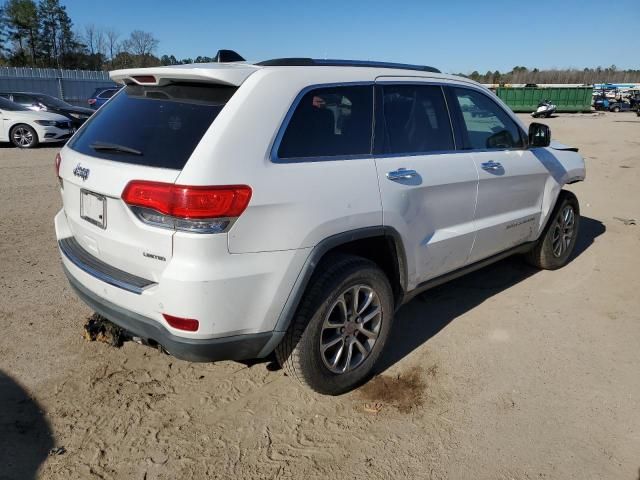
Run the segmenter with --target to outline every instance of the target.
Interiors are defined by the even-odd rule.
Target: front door
[[[407,259],[408,279],[407,289],[411,289],[425,281],[464,266],[468,260],[474,238],[473,218],[476,201],[478,175],[472,154],[455,152],[455,141],[442,87],[414,79],[407,80],[384,77],[376,82],[376,134],[375,157],[382,202],[384,225],[395,229],[401,235]]]
[[[448,100],[454,118],[466,149],[472,153],[479,175],[478,198],[475,217],[476,237],[470,259],[472,263],[535,239],[540,219],[543,192],[550,173],[534,154],[534,150],[527,149],[523,131],[505,110],[487,94],[476,89],[460,87],[449,87]]]

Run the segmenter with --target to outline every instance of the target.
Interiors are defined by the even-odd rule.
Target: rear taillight
[[[55,159],[55,168],[56,176],[59,182],[61,187],[63,187],[63,182],[61,177],[60,174],[61,161],[62,161],[61,157],[59,153],[57,153]]]
[[[133,180],[127,185],[122,194],[123,201],[130,206],[139,219],[146,223],[168,228],[200,233],[219,233],[225,231],[230,225],[246,208],[251,197],[252,191],[250,187],[245,185],[223,186],[189,186],[155,182]]]
[[[90,105],[94,105],[96,103],[96,99],[92,98],[88,99],[88,104]]]
[[[163,316],[169,325],[174,328],[181,330],[194,332],[198,330],[199,326],[199,321],[195,319],[192,319],[177,317],[163,313]]]

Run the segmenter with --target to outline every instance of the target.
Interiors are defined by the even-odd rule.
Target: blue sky
[[[195,57],[199,55],[213,56],[219,47],[234,49],[250,61],[277,57],[294,56],[392,61],[431,65],[447,72],[463,72],[495,70],[506,71],[517,65],[524,65],[530,68],[604,66],[614,64],[621,68],[640,68],[640,8],[639,0],[624,0],[605,2],[569,0],[489,1],[455,0],[434,2],[422,1],[299,0],[227,1],[183,0],[113,0],[97,3],[85,0],[62,0],[78,31],[86,24],[116,28],[124,37],[134,28],[152,32],[160,41],[157,55],[173,54],[178,58]]]

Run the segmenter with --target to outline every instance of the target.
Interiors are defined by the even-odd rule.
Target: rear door
[[[416,78],[402,79],[380,77],[376,85],[376,108],[375,157],[381,192],[384,225],[396,229],[402,237],[407,258],[409,289],[425,281],[461,267],[467,262],[474,238],[473,223],[478,176],[472,156],[467,153],[458,153],[442,87]]]
[[[195,148],[236,88],[211,84],[190,84],[174,83],[163,86],[128,85],[110,102],[91,117],[61,152],[62,161],[60,173],[63,179],[63,194],[64,210],[74,236],[83,248],[96,257],[112,266],[147,279],[157,280],[171,257],[173,229],[144,224],[120,198],[124,189],[131,180],[139,180],[174,183]],[[152,217],[155,213],[150,210],[144,214]]]
[[[526,148],[525,134],[507,111],[486,93],[476,88],[458,87],[447,87],[448,101],[463,149],[472,153],[479,174],[478,197],[475,219],[477,233],[470,259],[472,263],[534,239],[540,219],[544,187],[550,173],[536,157],[534,151]]]

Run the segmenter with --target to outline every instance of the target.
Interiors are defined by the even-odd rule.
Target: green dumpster
[[[537,108],[539,102],[543,100],[547,100],[556,105],[558,112],[587,112],[591,111],[593,87],[560,87],[542,88],[520,87],[498,87],[495,93],[515,112],[534,112]]]

